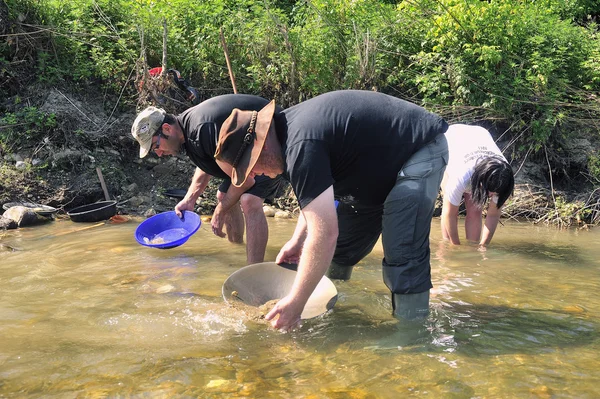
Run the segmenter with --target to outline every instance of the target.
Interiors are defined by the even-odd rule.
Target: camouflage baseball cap
[[[160,128],[164,120],[166,113],[167,112],[162,109],[150,106],[138,114],[132,126],[131,131],[132,136],[137,140],[140,145],[140,158],[144,157],[150,152],[152,145],[152,138]]]

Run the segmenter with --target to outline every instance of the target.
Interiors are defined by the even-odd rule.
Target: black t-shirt
[[[243,94],[229,94],[214,97],[188,109],[179,115],[177,119],[181,126],[185,137],[185,142],[184,146],[187,154],[193,163],[205,172],[213,176],[225,179],[230,179],[220,168],[214,158],[220,130],[223,123],[229,116],[234,108],[238,108],[242,110],[254,110],[258,111],[270,102],[261,97]]]
[[[368,91],[345,90],[326,93],[289,108],[276,115],[276,128],[284,150],[287,178],[291,183],[302,209],[333,184],[336,198],[348,203],[357,202],[372,205],[382,204],[395,183],[399,171],[410,156],[446,130],[448,126],[444,119],[414,104],[385,94]]]

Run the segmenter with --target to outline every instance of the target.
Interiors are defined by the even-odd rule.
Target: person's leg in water
[[[336,248],[332,262],[326,274],[330,279],[350,280],[354,265],[355,265],[371,252],[381,233],[381,221],[383,206],[363,206],[340,201],[337,208],[339,233]]]
[[[268,240],[268,224],[263,209],[263,204],[266,199],[272,200],[278,193],[283,181],[281,177],[271,178],[264,176],[256,176],[254,185],[245,193],[240,197],[241,206],[245,220],[246,228],[246,245],[247,263],[250,264],[263,262]]]
[[[385,200],[382,227],[382,240],[384,249],[383,270],[384,282],[391,291],[393,312],[395,317],[406,320],[421,319],[427,317],[429,310],[429,292],[432,287],[431,280],[429,237],[434,208],[444,170],[448,159],[447,142],[443,134],[411,156],[400,172],[395,185]]]
[[[265,215],[263,211],[263,205],[264,199],[251,194],[245,193],[240,197],[241,206],[246,224],[246,245],[247,263],[250,264],[263,262],[268,238],[268,226]]]
[[[239,202],[231,208],[225,215],[224,224],[228,240],[233,243],[239,244],[243,243],[244,227],[244,219],[242,211]],[[224,196],[226,191],[222,191],[220,186],[217,195],[217,200],[220,202]]]

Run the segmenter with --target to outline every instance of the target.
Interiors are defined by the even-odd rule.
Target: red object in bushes
[[[188,96],[187,99],[194,104],[198,104],[200,99],[197,90],[190,85],[181,75],[180,72],[174,69],[168,69],[167,72],[172,76],[174,81],[181,90],[188,92]],[[162,67],[155,67],[148,71],[149,75],[154,78],[159,77],[163,69]],[[142,82],[140,82],[140,90],[142,86]]]

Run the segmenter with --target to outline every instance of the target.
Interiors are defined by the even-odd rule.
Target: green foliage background
[[[600,2],[593,0],[405,0],[307,0],[5,0],[14,23],[11,32],[28,33],[35,42],[28,54],[24,54],[25,37],[13,36],[0,44],[0,59],[5,66],[21,59],[31,60],[35,78],[39,83],[56,84],[63,81],[99,85],[109,94],[115,95],[125,89],[124,107],[133,105],[136,93],[132,78],[141,53],[142,32],[149,66],[160,66],[162,55],[163,18],[168,24],[168,65],[179,69],[205,97],[232,92],[219,35],[221,27],[225,35],[239,92],[263,95],[287,106],[327,91],[354,88],[380,91],[413,101],[442,114],[450,121],[483,122],[501,132],[507,130],[515,153],[537,153],[540,149],[560,147],[572,132],[598,134],[600,75],[600,43],[597,21],[600,14]],[[12,93],[2,84],[0,95],[7,97]]]

